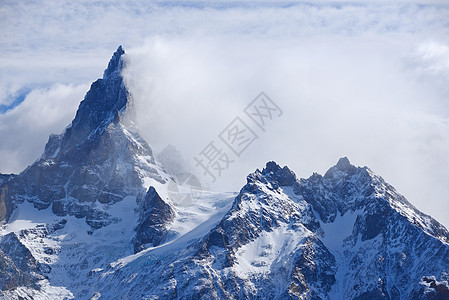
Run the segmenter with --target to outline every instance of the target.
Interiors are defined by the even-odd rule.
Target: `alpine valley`
[[[95,81],[80,104],[74,119],[61,135],[51,135],[41,157],[18,175],[0,175],[0,298],[5,299],[449,299],[449,233],[446,228],[429,216],[420,212],[391,186],[368,168],[353,166],[347,158],[342,158],[323,175],[314,174],[307,179],[298,179],[290,168],[271,162],[247,176],[247,182],[238,193],[219,193],[203,191],[199,200],[187,203],[174,199],[169,187],[174,181],[170,156],[177,156],[175,149],[168,150],[160,161],[145,140],[141,138],[134,123],[135,113],[132,99],[121,74],[126,62],[124,50],[120,46],[112,57],[102,79]]]

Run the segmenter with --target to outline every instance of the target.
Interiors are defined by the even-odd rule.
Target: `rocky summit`
[[[368,168],[351,165],[349,158],[342,158],[323,175],[315,174],[306,179],[298,178],[293,171],[272,161],[247,176],[247,182],[239,192],[219,193],[203,191],[200,199],[187,205],[175,201],[167,186],[175,184],[173,172],[181,169],[179,153],[170,147],[156,158],[149,144],[143,140],[134,124],[135,115],[132,96],[127,89],[121,73],[127,62],[125,52],[120,46],[112,57],[101,79],[95,81],[80,104],[74,119],[62,134],[50,136],[42,157],[19,174],[0,175],[0,299],[11,299],[449,299],[449,233],[446,228],[429,216],[420,212],[391,186]]]

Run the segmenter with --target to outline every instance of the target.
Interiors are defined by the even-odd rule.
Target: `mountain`
[[[0,220],[7,224],[2,233],[0,244],[0,259],[3,259],[2,289],[20,288],[24,282],[29,286],[50,277],[55,267],[61,268],[60,272],[74,273],[72,277],[83,277],[89,272],[89,259],[97,260],[101,259],[102,253],[97,253],[90,257],[85,253],[76,253],[82,264],[76,266],[71,262],[75,270],[69,272],[61,257],[64,253],[64,243],[69,237],[61,237],[60,230],[72,224],[68,220],[73,218],[78,227],[67,235],[82,235],[79,231],[84,230],[83,235],[95,236],[95,232],[104,227],[124,227],[123,222],[131,222],[129,230],[121,230],[121,235],[128,234],[136,248],[143,248],[146,243],[156,244],[162,240],[161,236],[149,235],[150,228],[133,230],[134,218],[138,220],[137,225],[148,224],[149,219],[159,218],[154,208],[153,215],[148,214],[147,191],[150,186],[155,187],[163,186],[172,179],[156,162],[151,148],[139,135],[133,123],[134,109],[131,96],[125,86],[121,73],[125,63],[123,50],[121,45],[113,55],[102,78],[94,82],[79,106],[74,119],[61,135],[50,135],[43,156],[17,176],[3,176],[0,188]],[[20,223],[24,212],[30,212],[26,219],[32,222],[31,228],[16,231],[16,223]],[[128,240],[118,251],[116,246],[113,251],[125,254],[131,246]],[[122,211],[118,210],[119,203],[123,206],[129,205],[127,213],[131,219],[125,220]],[[40,248],[34,245],[38,237],[45,245],[45,239],[49,239],[49,244]],[[14,259],[17,254],[13,248],[24,252],[18,264]],[[156,203],[166,207],[174,214],[173,207],[162,200]],[[49,219],[34,225],[34,222],[44,215]],[[35,267],[41,264],[46,266],[39,273]],[[162,227],[169,225],[159,222],[157,226]],[[73,253],[66,254],[74,257]],[[167,223],[173,220],[168,218]]]
[[[219,193],[202,190],[201,197],[187,203],[178,202],[173,187],[180,183],[174,177],[185,166],[176,150],[170,146],[156,159],[151,148],[140,136],[133,121],[135,116],[132,96],[127,89],[120,73],[127,63],[125,51],[120,46],[112,57],[102,78],[94,82],[81,103],[74,119],[62,134],[50,136],[42,157],[18,175],[1,175],[0,183],[0,298],[11,299],[382,299],[449,299],[449,232],[437,221],[420,212],[391,186],[368,168],[353,166],[347,158],[342,158],[323,175],[315,174],[306,179],[299,179],[292,170],[269,161],[264,168],[248,175],[246,185],[237,193]]]
[[[108,298],[120,293],[118,289],[127,291],[124,298],[150,298],[156,295],[160,299],[291,299],[448,299],[449,291],[448,281],[449,259],[448,231],[431,217],[421,213],[381,178],[366,167],[362,168],[351,165],[347,158],[343,158],[323,176],[316,174],[307,179],[298,180],[292,170],[270,161],[262,171],[258,170],[248,176],[246,184],[235,199],[230,210],[211,231],[195,243],[175,247],[170,244],[147,250],[137,256],[129,257],[119,260],[109,268],[100,272],[97,288],[100,294]],[[126,282],[119,286],[113,287],[114,282]]]

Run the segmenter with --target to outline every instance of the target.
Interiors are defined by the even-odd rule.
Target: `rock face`
[[[167,225],[172,223],[175,217],[175,212],[173,208],[162,199],[154,188],[155,187],[150,187],[145,197],[141,202],[139,208],[139,220],[138,225],[136,228],[136,235],[134,239],[134,249],[135,253],[145,249],[144,244],[151,244],[147,246],[158,246],[164,239],[168,231]]]
[[[10,215],[12,210],[13,210],[13,205],[9,198],[8,193],[9,195],[8,188],[2,188],[2,185],[6,183],[12,179],[16,177],[16,175],[12,174],[0,174],[0,221],[5,220]]]
[[[35,286],[37,279],[31,272],[37,270],[36,262],[26,247],[20,243],[14,233],[11,233],[0,238],[0,290],[12,290],[20,286]]]
[[[0,257],[2,257],[5,268],[1,277],[2,285],[2,289],[12,289],[24,285],[28,286],[32,285],[36,286],[38,280],[43,278],[42,274],[48,273],[50,268],[48,265],[40,263],[35,259],[28,248],[23,244],[21,242],[15,233],[10,233],[1,237],[0,244]]]
[[[33,286],[36,280],[29,275],[18,268],[14,263],[14,261],[0,250],[0,270],[1,268],[0,276],[1,274],[0,281],[0,289],[3,291],[13,290],[20,286]]]

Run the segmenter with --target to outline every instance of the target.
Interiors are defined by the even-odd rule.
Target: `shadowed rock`
[[[152,246],[157,246],[163,241],[168,231],[168,225],[172,223],[175,217],[175,212],[173,208],[162,199],[153,187],[150,187],[145,197],[139,205],[140,208],[139,213],[140,215],[138,225],[135,230],[136,234],[133,241],[135,253],[145,249],[145,245]]]

